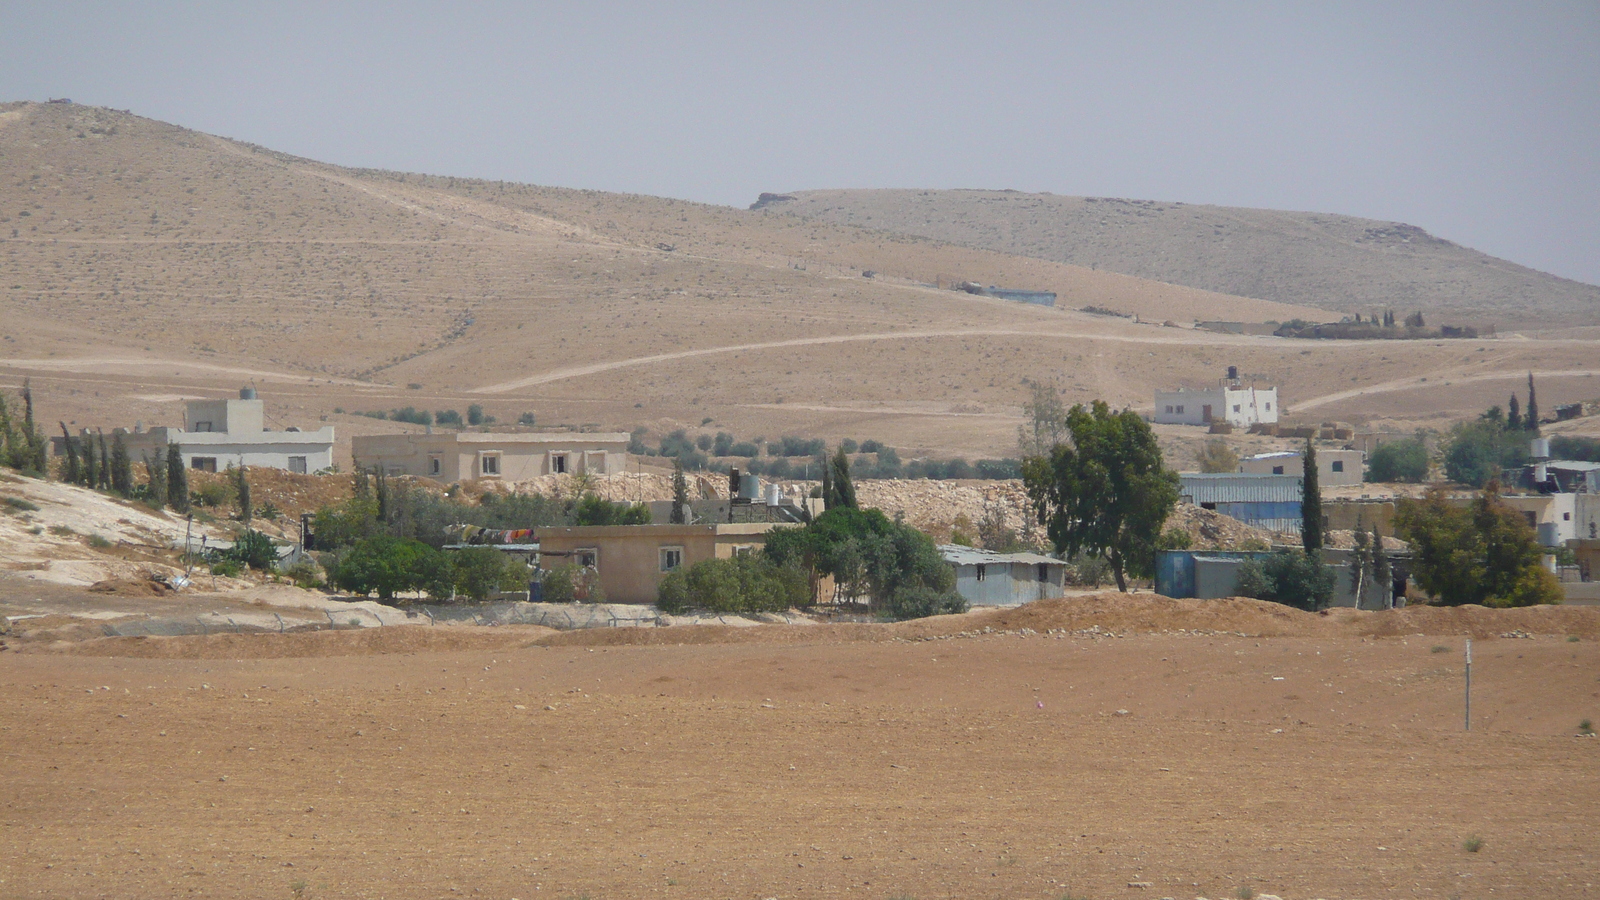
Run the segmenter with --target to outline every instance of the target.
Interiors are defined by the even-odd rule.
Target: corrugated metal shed
[[[1301,502],[1303,493],[1302,478],[1297,475],[1250,474],[1240,473],[1213,474],[1180,474],[1182,498],[1197,505],[1212,503],[1260,503]]]
[[[1013,563],[1034,564],[1044,564],[1052,566],[1066,566],[1065,562],[1055,558],[1024,552],[1006,554],[954,544],[943,544],[938,546],[941,556],[948,565],[987,565]]]

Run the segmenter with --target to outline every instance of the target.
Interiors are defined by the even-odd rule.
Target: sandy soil
[[[659,629],[692,642],[623,647],[592,631],[580,642],[505,629],[393,629],[301,635],[154,639],[194,648],[190,659],[0,652],[5,764],[0,769],[0,893],[7,896],[406,897],[1233,897],[1244,887],[1288,897],[1593,897],[1600,846],[1589,815],[1600,797],[1600,740],[1576,736],[1577,721],[1600,712],[1600,618],[1594,611],[1429,611],[1319,617],[1264,609],[1252,600],[1208,604],[1100,597],[900,626],[823,626],[782,641],[715,629]],[[1463,729],[1460,629],[1517,626],[1532,637],[1475,642],[1473,731]],[[1273,620],[1282,637],[1195,632],[1255,628]]]

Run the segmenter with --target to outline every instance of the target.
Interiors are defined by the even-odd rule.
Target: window
[[[584,548],[574,551],[573,558],[577,565],[581,568],[598,568],[598,552],[597,548]]]
[[[292,473],[303,474],[307,474],[307,457],[303,456],[290,456],[288,459],[288,471]]]
[[[1272,407],[1271,403],[1267,402],[1264,406],[1265,410],[1270,411]]]
[[[986,580],[986,565],[980,564],[975,567],[976,573],[976,580],[981,582]]]
[[[1200,504],[1201,508],[1208,510],[1215,511],[1217,508],[1217,504],[1214,502],[1204,502]]]
[[[440,456],[434,455],[429,457],[429,474],[435,476],[442,474],[442,460]]]
[[[660,571],[664,573],[673,571],[681,567],[683,558],[683,549],[680,545],[672,547],[663,547],[659,549]]]
[[[1176,408],[1176,413],[1182,415],[1185,411],[1185,407],[1182,405],[1178,405]]]
[[[213,473],[217,471],[217,458],[213,457],[197,457],[191,457],[191,468],[195,470]]]
[[[1330,468],[1332,472],[1339,473],[1344,472],[1344,462],[1341,460],[1336,460],[1331,462]]]
[[[1571,513],[1563,513],[1563,521],[1571,521]]]
[[[568,462],[567,455],[563,453],[557,454],[552,453],[550,460],[550,471],[554,474],[562,474],[568,472]]]
[[[1285,474],[1285,467],[1281,465],[1277,465],[1272,468],[1272,474],[1276,475],[1280,475]]]
[[[500,461],[500,453],[496,452],[485,452],[480,455],[480,474],[484,476],[497,476],[501,474]]]
[[[1235,404],[1233,407],[1233,413],[1241,413],[1241,405]]]
[[[1040,582],[1047,582],[1049,579],[1048,565],[1044,563],[1039,563],[1037,566],[1037,580]]]
[[[194,432],[206,432],[208,433],[213,431],[213,423],[210,421],[199,421],[194,424]]]
[[[1174,414],[1174,407],[1171,405],[1166,405],[1165,410],[1165,414]]]

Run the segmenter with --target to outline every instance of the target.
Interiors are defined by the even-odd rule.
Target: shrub
[[[761,552],[725,559],[703,560],[686,569],[669,573],[658,588],[657,606],[662,612],[677,613],[692,608],[725,613],[741,613],[784,610],[809,604],[811,595],[810,582],[806,573],[796,565],[779,565]]]
[[[892,593],[884,607],[884,614],[888,618],[896,621],[938,615],[965,613],[968,608],[967,602],[952,590],[942,590],[922,585],[907,585]]]
[[[4,504],[7,510],[14,513],[40,510],[39,506],[25,499],[14,497],[5,497]]]
[[[1309,611],[1317,611],[1328,608],[1337,577],[1313,554],[1301,551],[1283,550],[1274,553],[1265,560],[1249,559],[1240,566],[1237,589],[1241,595],[1280,603]]]
[[[423,590],[435,598],[449,597],[454,576],[449,563],[440,552],[418,541],[379,535],[359,540],[338,562],[334,573],[334,581],[339,587],[364,595],[376,592],[381,600],[390,600],[400,591]]]
[[[517,424],[521,426],[531,427],[536,424],[536,419],[533,413],[529,412],[524,412],[519,415]]]
[[[321,568],[311,559],[302,559],[285,570],[284,574],[298,587],[306,589],[316,589],[322,587],[324,583]]]
[[[244,572],[244,566],[236,560],[229,558],[219,558],[209,563],[210,575],[224,577],[238,577]]]
[[[238,562],[242,565],[260,571],[267,571],[275,567],[278,559],[275,545],[268,536],[261,532],[250,529],[246,529],[235,538],[233,547],[219,555]]]
[[[1484,842],[1481,838],[1475,835],[1471,835],[1465,839],[1462,846],[1465,851],[1469,853],[1477,853],[1482,849]]]
[[[91,547],[98,549],[106,549],[112,547],[112,542],[99,534],[91,534],[86,537],[87,544]]]
[[[195,506],[213,508],[232,505],[235,501],[236,495],[234,487],[226,481],[210,481],[194,488],[191,494],[191,503]]]
[[[760,453],[760,448],[755,444],[748,441],[731,444],[726,452],[718,455],[741,457],[744,458],[752,458],[757,457]]]
[[[461,427],[463,423],[462,415],[458,410],[451,409],[449,410],[439,410],[434,412],[433,416],[434,420],[438,425],[443,426]]]
[[[484,413],[483,408],[480,404],[469,404],[467,411],[467,424],[473,426],[479,426],[492,422],[493,417],[486,417]]]
[[[453,570],[453,581],[456,591],[475,600],[483,600],[492,592],[499,590],[505,578],[508,559],[500,551],[487,547],[468,547],[451,553],[450,559]]]
[[[1375,449],[1370,459],[1367,480],[1371,482],[1396,482],[1419,483],[1427,480],[1429,468],[1428,454],[1422,442],[1414,438],[1384,444]]]

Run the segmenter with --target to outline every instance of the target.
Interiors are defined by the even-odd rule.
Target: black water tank
[[[1236,381],[1238,378],[1238,367],[1230,365],[1227,370],[1227,378],[1231,381]]]

